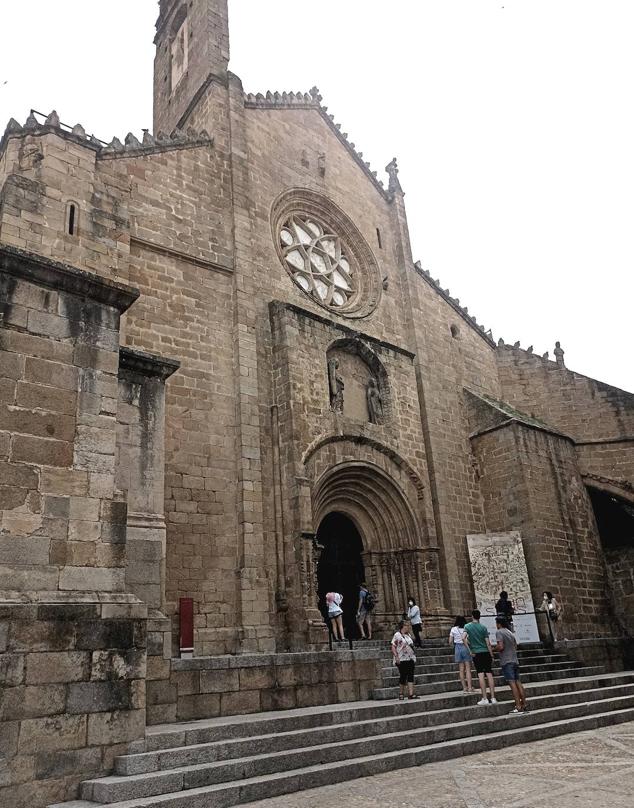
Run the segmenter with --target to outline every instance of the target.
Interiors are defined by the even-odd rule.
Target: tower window
[[[460,335],[460,331],[458,326],[454,324],[453,323],[450,327],[451,336],[455,339],[458,339]]]
[[[379,248],[382,249],[382,241],[380,229],[377,226],[376,230],[377,240]]]
[[[69,202],[67,206],[66,225],[66,231],[68,235],[73,236],[77,235],[79,215],[79,206],[74,202]]]
[[[174,90],[186,72],[188,67],[188,45],[189,41],[187,19],[187,11],[184,5],[179,10],[172,25],[172,32],[170,50],[171,74],[171,90]]]

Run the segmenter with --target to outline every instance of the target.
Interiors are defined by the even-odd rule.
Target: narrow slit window
[[[69,203],[68,207],[67,222],[67,233],[72,236],[76,235],[77,231],[78,221],[78,206],[74,203]]]
[[[380,229],[377,226],[376,230],[377,240],[379,248],[382,249],[382,241]]]

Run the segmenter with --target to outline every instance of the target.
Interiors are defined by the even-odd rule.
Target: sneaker
[[[509,712],[509,715],[516,715],[523,714],[524,711],[516,708],[515,708]]]
[[[482,699],[477,702],[477,706],[487,706],[489,703],[490,702],[486,699]]]
[[[496,698],[493,698],[490,700],[490,704],[497,704],[498,702]]]

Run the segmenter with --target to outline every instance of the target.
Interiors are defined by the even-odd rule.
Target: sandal
[[[398,698],[400,699],[398,700],[404,700],[404,695],[402,694],[400,694]]]

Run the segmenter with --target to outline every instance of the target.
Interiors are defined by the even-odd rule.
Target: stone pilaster
[[[237,427],[236,444],[238,491],[239,546],[238,559],[238,596],[240,616],[241,645],[242,651],[261,651],[274,650],[274,638],[269,618],[273,607],[269,583],[265,572],[261,443],[262,426],[260,418],[256,318],[260,266],[253,260],[251,222],[253,214],[249,202],[248,172],[243,90],[239,79],[230,74],[228,89],[231,130],[231,154],[234,212],[235,263],[234,332],[234,373],[236,389],[236,415]]]
[[[125,750],[129,742],[144,736],[147,607],[125,591],[127,503],[115,487],[115,454],[120,315],[139,295],[135,290],[13,248],[0,247],[0,435],[4,436],[0,456],[0,754],[4,758],[0,790],[0,804],[23,808],[37,808],[77,796],[78,783],[89,774],[108,774],[114,755]]]

